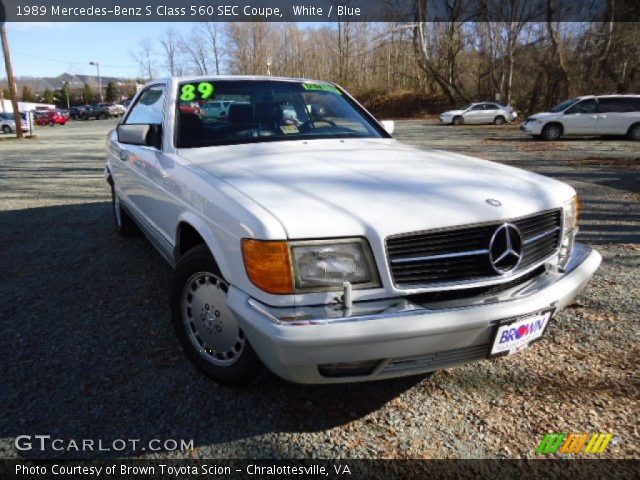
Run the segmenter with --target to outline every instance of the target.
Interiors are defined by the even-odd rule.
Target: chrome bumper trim
[[[449,311],[465,309],[479,306],[518,300],[531,296],[547,288],[580,266],[592,252],[591,248],[576,242],[569,264],[561,271],[556,268],[548,268],[545,272],[534,278],[510,289],[495,293],[485,294],[460,299],[426,303],[417,303],[402,297],[370,301],[354,302],[351,308],[345,308],[342,304],[336,303],[327,305],[292,307],[270,307],[252,298],[247,299],[248,305],[255,311],[267,318],[275,324],[288,326],[317,325],[378,320],[422,315],[431,311]]]

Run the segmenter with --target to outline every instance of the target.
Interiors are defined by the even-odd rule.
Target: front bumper
[[[549,309],[561,310],[576,297],[596,271],[602,260],[599,253],[581,244],[576,244],[570,261],[564,271],[550,269],[527,282],[501,292],[460,299],[419,304],[406,298],[389,299],[382,301],[355,302],[350,312],[336,306],[284,308],[269,307],[256,301],[238,289],[230,288],[228,299],[231,308],[258,355],[273,372],[288,380],[301,383],[330,383],[375,380],[427,372],[488,357],[493,337],[501,321]],[[339,376],[323,375],[328,366],[339,364],[359,364],[370,361],[373,365],[365,374]]]
[[[530,121],[531,122],[526,122],[521,125],[520,129],[526,133],[532,135],[540,135],[543,127],[542,123]]]

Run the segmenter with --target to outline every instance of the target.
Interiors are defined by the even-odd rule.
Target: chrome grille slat
[[[453,284],[462,282],[490,280],[500,278],[489,262],[489,242],[494,232],[505,220],[485,224],[440,230],[418,232],[389,237],[385,240],[393,282],[398,286],[409,285],[414,287]],[[562,213],[559,209],[544,212],[526,217],[508,221],[518,227],[523,241],[523,257],[516,270],[504,276],[506,280],[518,272],[536,266],[556,252],[559,246],[561,230]]]

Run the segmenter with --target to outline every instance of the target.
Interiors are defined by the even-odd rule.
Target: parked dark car
[[[108,108],[108,104],[104,103],[97,103],[91,105],[84,110],[80,116],[80,119],[87,120],[91,118],[100,119],[105,119],[110,117],[109,109]]]
[[[69,113],[69,117],[74,120],[76,120],[80,119],[84,111],[88,108],[89,108],[88,104],[83,106],[75,106],[70,108]]]

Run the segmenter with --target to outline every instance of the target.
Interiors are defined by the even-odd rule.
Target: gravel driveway
[[[574,306],[557,315],[545,339],[518,355],[439,372],[430,379],[419,377],[373,383],[335,386],[298,386],[275,378],[243,392],[218,386],[199,374],[182,353],[171,328],[167,298],[170,269],[144,238],[122,239],[112,229],[108,189],[102,175],[104,136],[114,121],[73,122],[64,127],[40,128],[38,138],[20,142],[0,139],[0,328],[0,457],[57,456],[59,452],[19,452],[13,447],[16,435],[48,434],[61,439],[193,439],[195,449],[182,452],[160,451],[151,457],[266,457],[270,458],[331,457],[431,458],[436,457],[532,457],[545,431],[610,432],[616,435],[603,457],[639,457],[639,389],[640,238],[640,144],[622,140],[581,139],[547,143],[527,139],[513,126],[441,126],[432,121],[398,121],[396,137],[410,143],[457,151],[526,168],[566,181],[579,190],[583,200],[582,240],[596,246],[604,256],[603,266]],[[124,453],[95,452],[89,456],[110,457]],[[125,451],[125,455],[150,455],[140,451]]]

